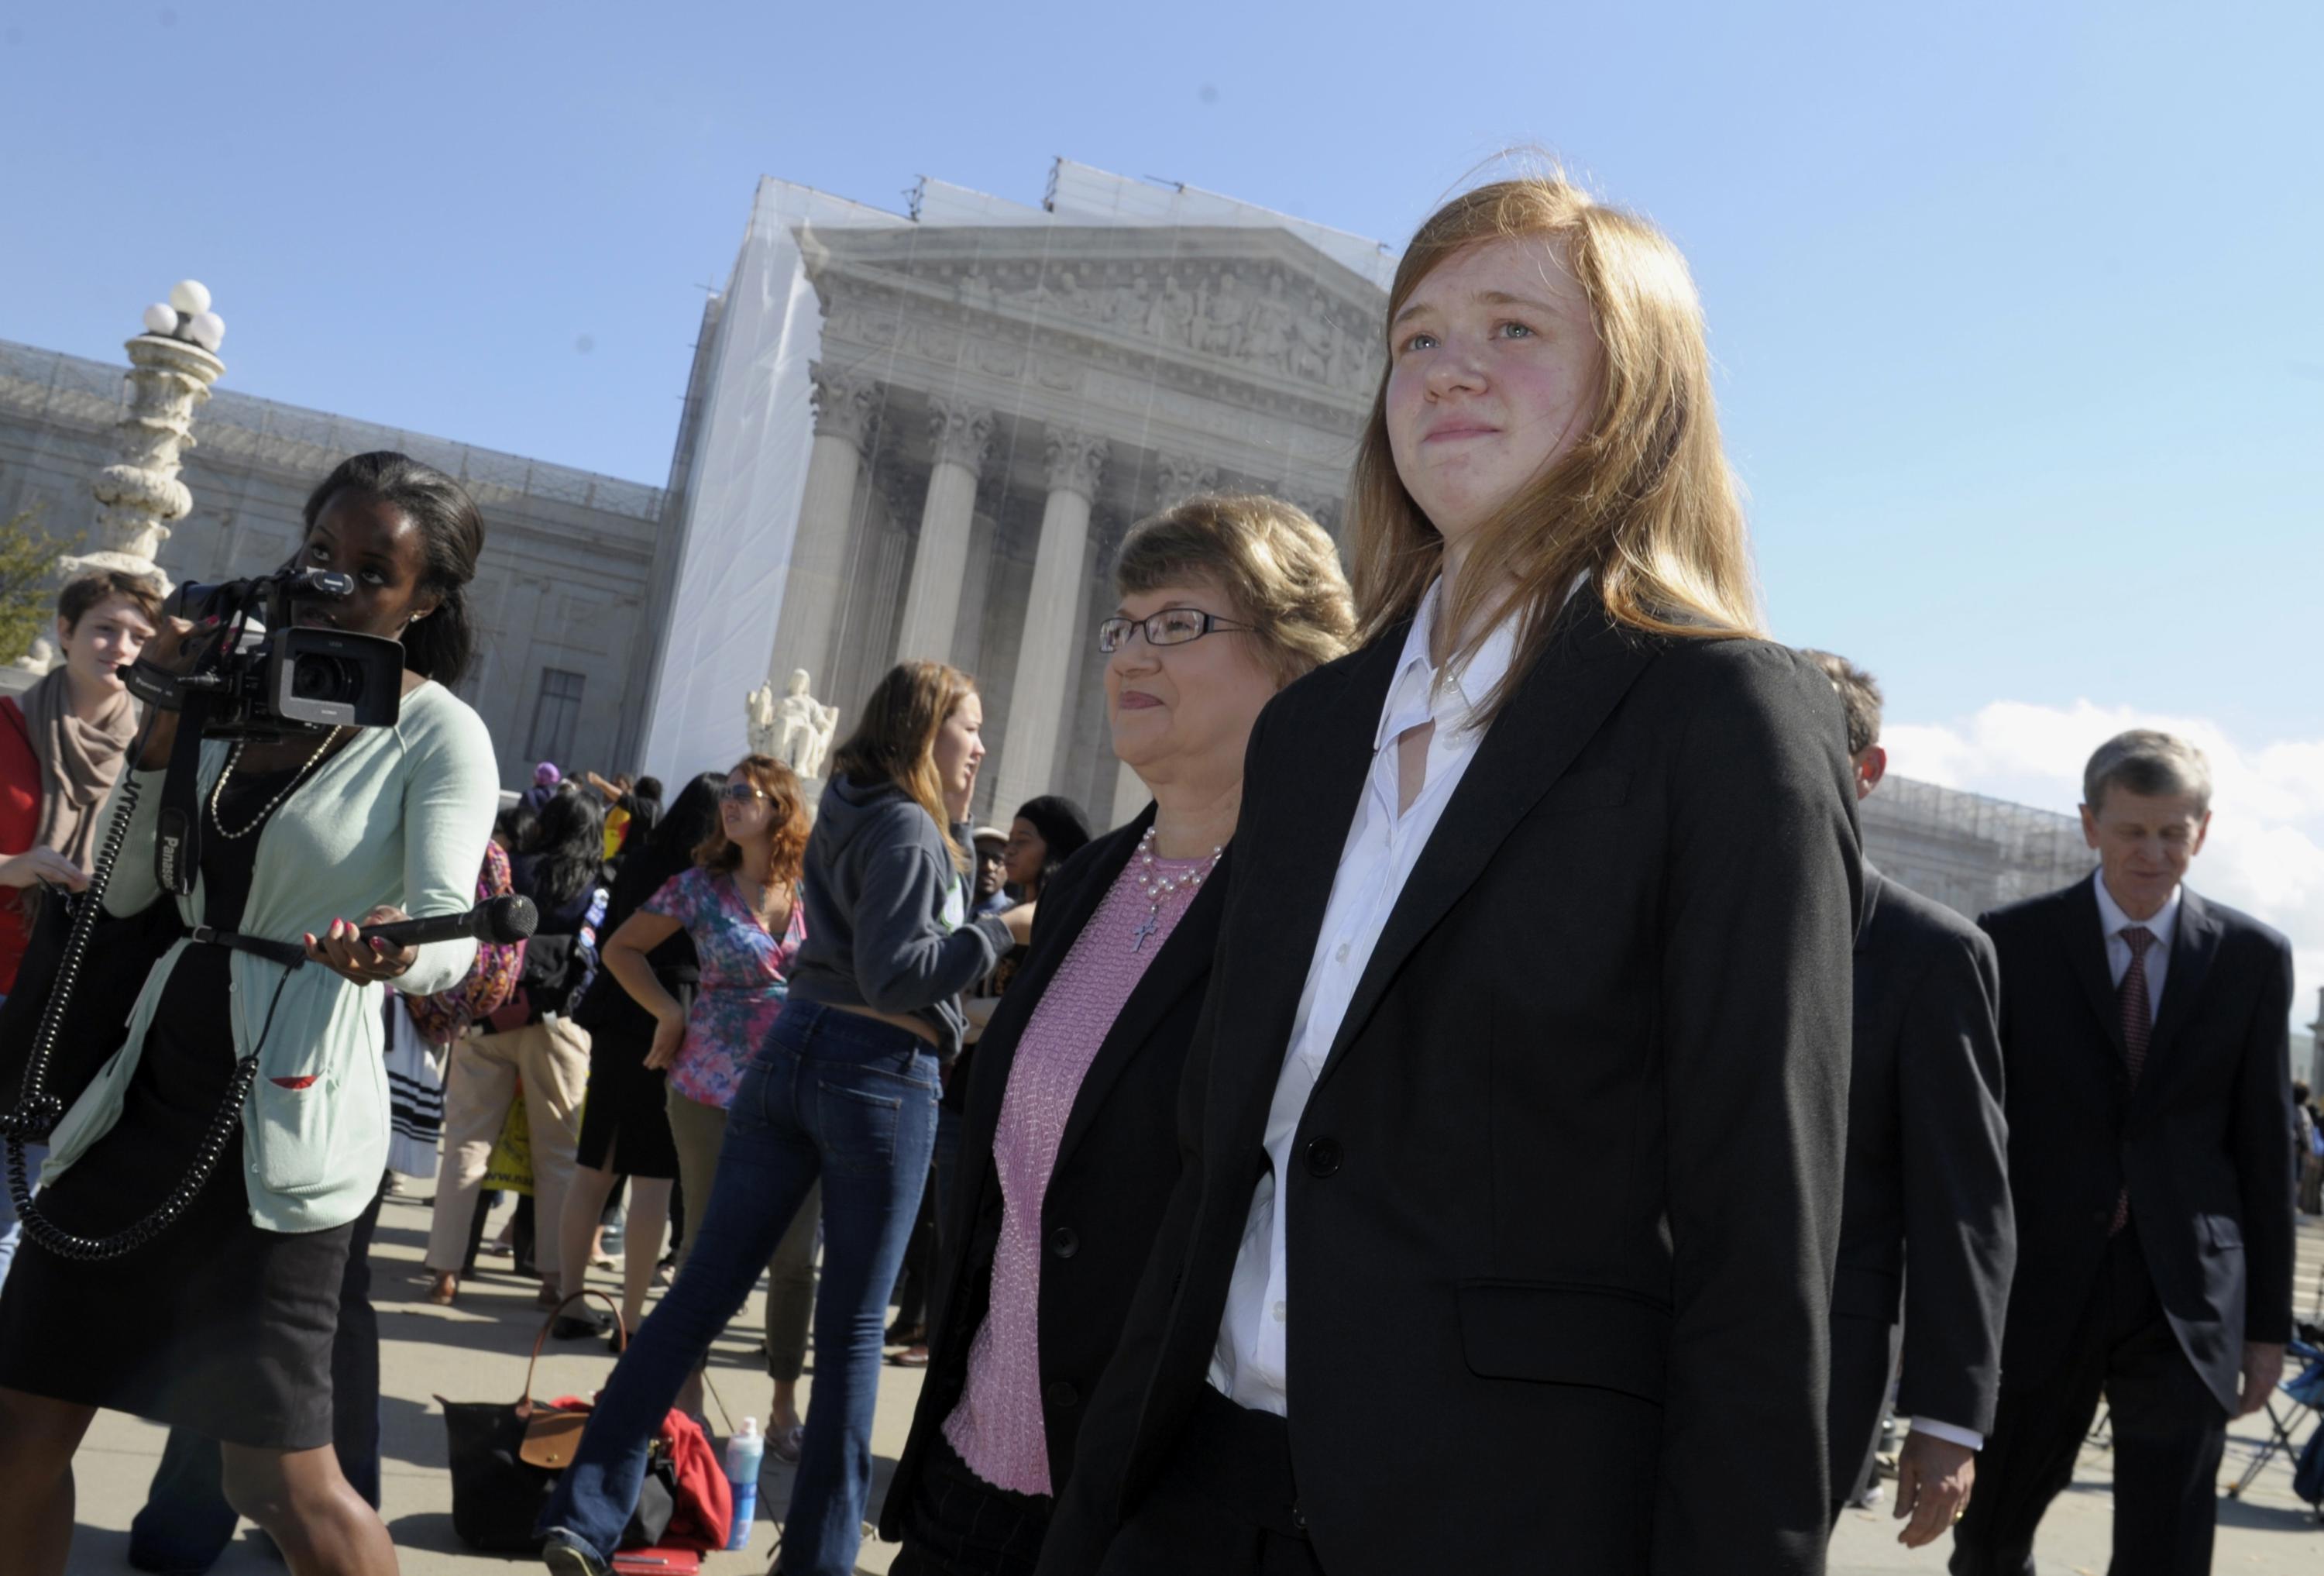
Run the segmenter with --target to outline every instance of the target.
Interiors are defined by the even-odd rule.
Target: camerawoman
[[[154,710],[134,771],[115,792],[135,806],[104,889],[105,915],[127,917],[170,901],[188,931],[155,962],[128,1014],[126,1039],[56,1125],[36,1206],[47,1230],[32,1234],[0,1295],[0,1541],[13,1570],[44,1576],[63,1571],[73,1519],[71,1458],[97,1408],[110,1407],[213,1437],[223,1444],[227,1497],[272,1535],[297,1571],[393,1571],[392,1544],[376,1514],[344,1480],[331,1448],[330,1350],[351,1233],[379,1196],[389,1131],[378,984],[425,995],[460,980],[475,954],[472,939],[401,947],[366,934],[371,925],[466,909],[497,806],[493,751],[480,718],[451,692],[472,654],[466,592],[484,536],[479,512],[456,481],[401,454],[374,453],[346,461],[308,499],[303,536],[285,576],[193,603],[149,645],[132,686],[182,710]],[[156,1211],[185,1191],[215,1121],[217,1162],[172,1221],[155,1230]],[[243,1057],[255,1060],[237,1120],[219,1120]],[[165,887],[155,868],[170,835],[187,854]],[[187,768],[173,791],[167,770],[183,732]],[[271,615],[263,653],[254,642],[254,604]],[[401,642],[401,671],[378,661],[386,642]]]

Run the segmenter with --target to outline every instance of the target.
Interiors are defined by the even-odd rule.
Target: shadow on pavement
[[[2240,1498],[2221,1498],[2218,1503],[2218,1521],[2222,1527],[2234,1527],[2264,1532],[2305,1533],[2318,1539],[2318,1554],[2324,1557],[2324,1525],[2319,1525],[2315,1509],[2301,1505],[2255,1503]]]
[[[391,1538],[399,1551],[420,1551],[475,1555],[475,1552],[464,1544],[454,1532],[452,1516],[448,1511],[427,1511],[402,1515],[388,1524]],[[516,1558],[511,1558],[511,1569],[519,1569]]]

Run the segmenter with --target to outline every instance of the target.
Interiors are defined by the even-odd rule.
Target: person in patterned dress
[[[667,882],[610,937],[604,953],[608,971],[657,1023],[645,1065],[667,1071],[666,1108],[691,1220],[706,1213],[727,1115],[749,1057],[765,1041],[782,1006],[789,967],[806,932],[797,886],[808,824],[795,774],[771,757],[752,755],[727,773],[715,829],[696,851],[696,862]],[[774,1394],[765,1422],[770,1452],[787,1463],[797,1461],[800,1421],[796,1399],[813,1306],[817,1197],[811,1194],[770,1258],[765,1349]],[[693,939],[699,975],[690,1007],[684,1005],[646,961],[654,949],[681,930]],[[699,1369],[678,1397],[682,1410],[700,1411]]]

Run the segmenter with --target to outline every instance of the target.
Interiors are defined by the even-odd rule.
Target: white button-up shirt
[[[1291,1147],[1301,1116],[1391,911],[1484,735],[1471,716],[1508,670],[1515,651],[1516,621],[1504,622],[1463,669],[1440,672],[1429,657],[1444,585],[1441,579],[1425,596],[1409,631],[1376,732],[1374,759],[1350,829],[1293,1027],[1263,1138],[1269,1168],[1255,1190],[1210,1369],[1210,1384],[1242,1406],[1286,1415],[1286,1189]],[[1399,809],[1399,740],[1408,730],[1433,723],[1435,728],[1426,752],[1424,785],[1408,808]]]
[[[2144,954],[2150,1014],[2159,1011],[2184,889],[2175,885],[2163,907],[2153,918],[2143,921],[2131,919],[2110,893],[2101,871],[2092,875],[2112,981],[2118,990],[2132,963],[2132,949],[2121,932],[2134,926],[2144,926],[2155,938]]]

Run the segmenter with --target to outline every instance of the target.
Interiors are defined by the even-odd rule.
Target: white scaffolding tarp
[[[799,235],[813,224],[868,227],[908,225],[901,217],[771,178],[761,180],[747,235],[697,354],[701,406],[680,429],[686,485],[671,500],[680,515],[668,542],[681,556],[659,650],[643,750],[645,768],[676,788],[696,771],[723,770],[747,751],[746,696],[766,678],[770,640],[796,527],[812,432],[809,369],[821,350],[821,312],[800,253]]]

